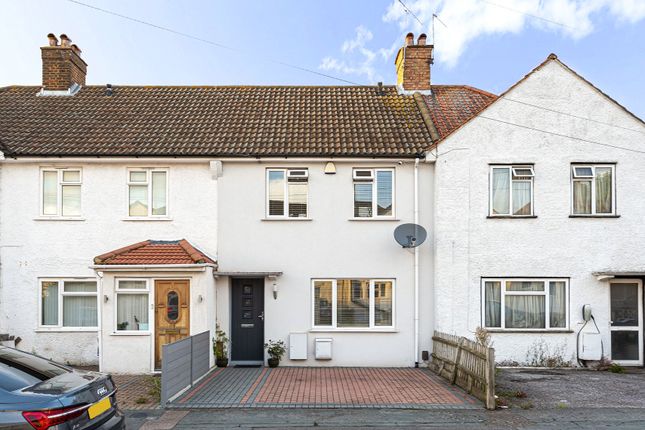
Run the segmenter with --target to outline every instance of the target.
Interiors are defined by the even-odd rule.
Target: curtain
[[[393,206],[392,202],[393,190],[393,171],[376,171],[377,189],[377,216],[390,216],[393,214],[392,210]]]
[[[566,327],[566,286],[565,282],[550,282],[549,298],[550,304],[550,328],[562,328]]]
[[[77,216],[81,215],[81,187],[78,185],[63,185],[62,188],[62,216]]]
[[[337,280],[337,327],[369,327],[369,281],[365,280]]]
[[[392,326],[392,297],[393,293],[392,288],[392,282],[389,281],[385,282],[374,282],[374,325],[377,326]]]
[[[274,216],[284,216],[284,206],[285,196],[284,191],[285,175],[285,171],[269,171],[268,188],[269,186],[269,215]]]
[[[512,181],[513,201],[513,215],[531,215],[531,181]]]
[[[314,326],[332,326],[332,281],[314,281]]]
[[[354,217],[372,217],[372,183],[354,183]]]
[[[509,200],[510,178],[510,169],[506,168],[493,168],[492,191],[492,208],[493,214],[509,214],[509,208],[510,204]]]
[[[117,330],[140,330],[145,329],[139,325],[141,324],[148,325],[148,294],[117,294]]]
[[[545,296],[513,295],[506,295],[505,300],[505,328],[545,328]]]
[[[573,210],[574,214],[591,214],[591,181],[573,181]]]
[[[57,171],[43,171],[43,206],[42,210],[44,215],[56,215],[58,211],[57,204],[57,195],[58,173]]]
[[[501,327],[501,286],[500,282],[485,282],[485,327]]]
[[[63,296],[63,326],[68,327],[97,327],[97,298],[95,294],[94,296]]]
[[[604,214],[612,212],[612,169],[609,167],[596,167],[595,189],[596,193],[596,213],[602,213]]]
[[[42,305],[42,313],[41,325],[58,325],[58,282],[43,282],[41,295]]]
[[[166,172],[152,172],[152,215],[167,215],[166,206]]]

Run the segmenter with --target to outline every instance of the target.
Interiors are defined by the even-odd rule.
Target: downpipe
[[[419,357],[418,359],[419,351],[419,248],[414,246],[414,356],[415,368],[419,368]],[[414,171],[414,223],[418,225],[419,223],[419,201],[418,176],[419,158],[415,158]]]

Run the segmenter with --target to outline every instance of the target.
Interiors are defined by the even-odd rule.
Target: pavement
[[[340,409],[226,409],[191,411],[168,411],[164,414],[185,413],[179,417],[171,415],[160,420],[162,410],[127,412],[127,422],[128,430],[174,430],[239,429],[274,429],[278,428],[297,429],[319,428],[338,429],[486,429],[519,429],[523,430],[554,429],[560,430],[573,429],[604,429],[641,430],[645,428],[645,409],[635,408],[573,408],[569,409],[535,409],[531,410],[513,409],[492,411],[467,409],[462,410]]]

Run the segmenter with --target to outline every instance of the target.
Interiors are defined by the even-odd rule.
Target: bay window
[[[390,217],[394,217],[394,169],[389,168],[385,169],[353,169],[354,195],[354,218],[367,218]]]
[[[574,164],[572,167],[572,215],[611,215],[615,214],[615,191],[614,175],[615,169],[615,165],[584,165]]]
[[[267,169],[267,218],[307,218],[308,214],[307,208],[308,204],[308,169]]]
[[[71,328],[97,328],[98,324],[97,309],[97,284],[95,280],[59,279],[40,280],[40,326],[52,328],[60,327]]]
[[[41,208],[40,215],[47,217],[77,217],[81,216],[81,169],[63,168],[59,169],[51,168],[41,169]]]
[[[534,171],[533,166],[491,166],[490,181],[490,216],[513,216],[520,217],[533,215],[533,185]]]
[[[128,186],[128,216],[136,218],[141,217],[168,217],[168,212],[167,204],[168,198],[168,169],[138,168],[128,170],[127,184]]]
[[[128,332],[149,331],[149,307],[150,293],[148,280],[142,279],[117,279],[116,298],[116,332]]]
[[[483,316],[483,324],[485,328],[495,329],[524,330],[563,330],[568,329],[568,279],[514,279],[492,278],[482,280]]]
[[[394,328],[394,280],[358,279],[320,279],[312,281],[313,293],[313,328],[346,329],[373,329]]]

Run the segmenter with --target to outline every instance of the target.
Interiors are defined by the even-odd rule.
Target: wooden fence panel
[[[458,385],[467,392],[483,401],[488,409],[495,409],[495,376],[494,349],[485,346],[463,337],[435,331],[433,338],[433,348],[431,368],[440,376],[446,379],[452,384]]]

